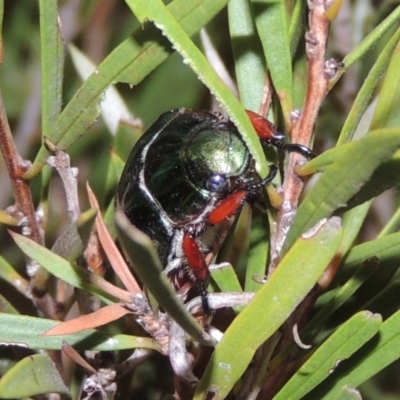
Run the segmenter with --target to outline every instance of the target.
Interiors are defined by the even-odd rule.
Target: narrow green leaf
[[[213,345],[214,343],[210,336],[206,333],[189,312],[184,307],[183,303],[178,297],[167,277],[162,270],[162,266],[151,239],[131,224],[125,215],[122,212],[116,211],[116,222],[120,240],[135,270],[146,287],[152,294],[157,301],[170,316],[188,333],[196,340],[205,345]]]
[[[241,286],[236,273],[231,264],[227,263],[217,265],[209,267],[210,273],[213,279],[216,283],[222,292],[242,292],[243,290]]]
[[[345,144],[331,148],[325,151],[319,155],[315,158],[309,161],[304,165],[298,168],[298,172],[300,176],[305,176],[313,174],[317,172],[324,172],[330,165],[334,163],[341,154],[346,151],[350,144],[346,143]]]
[[[344,324],[340,327],[320,346],[316,350],[274,398],[274,400],[294,400],[300,399],[314,388],[331,374],[335,374],[336,366],[343,360],[348,358],[378,332],[382,322],[382,317],[378,314],[373,314],[368,311],[362,311],[352,317]]]
[[[349,387],[356,388],[365,381],[373,376],[400,357],[400,312],[398,312],[382,323],[379,335],[364,346],[355,354],[349,359],[344,361],[330,378],[323,383],[314,391],[306,399],[339,399],[338,395],[344,387]]]
[[[395,151],[400,145],[400,129],[388,128],[370,132],[367,136],[358,141],[347,144],[340,155],[336,159],[326,170],[310,191],[300,206],[287,237],[284,247],[286,251],[301,233],[308,229],[322,218],[329,217],[337,208],[345,207],[348,201],[358,192],[360,187],[369,179],[377,167],[390,158]]]
[[[395,188],[400,186],[400,155],[397,151],[393,158],[383,163],[374,171],[372,175],[354,196],[349,200],[346,206],[343,210],[351,209],[379,195],[389,189]]]
[[[159,350],[159,345],[152,339],[144,337],[137,337],[129,335],[117,335],[109,334],[93,329],[89,329],[73,334],[54,336],[44,336],[43,333],[58,325],[60,321],[53,321],[48,319],[6,314],[0,313],[0,344],[5,346],[10,345],[37,350],[41,349],[56,350],[62,350],[62,341],[67,341],[70,345],[79,350],[113,351],[117,350],[137,348],[145,348]]]
[[[216,348],[196,391],[194,398],[196,400],[203,399],[206,392],[211,389],[221,400],[225,397],[245,371],[252,359],[257,348],[277,331],[284,322],[312,288],[334,255],[340,243],[342,231],[338,218],[332,218],[299,239],[281,261],[278,267],[268,281],[256,294],[254,298],[236,318],[227,330],[223,338]],[[246,340],[243,340],[243,332],[246,332]]]
[[[400,39],[400,27],[395,33],[387,44],[377,59],[363,83],[354,101],[351,109],[342,128],[337,144],[338,145],[342,144],[351,140],[362,117],[368,105],[371,101],[373,93],[383,74],[386,69],[394,48]],[[384,127],[384,125],[378,127]]]
[[[379,94],[378,100],[373,119],[371,123],[371,129],[374,129],[386,127],[397,127],[400,125],[400,121],[398,107],[400,100],[400,78],[399,74],[400,66],[400,43],[398,42],[393,52],[383,84]],[[400,37],[400,34],[396,35]]]
[[[235,62],[236,79],[239,91],[241,104],[247,109],[258,112],[262,100],[263,90],[266,79],[266,75],[265,58],[252,15],[249,0],[231,0],[228,4],[229,27],[233,54]]]
[[[347,54],[343,61],[346,67],[347,68],[355,62],[359,60],[366,52],[374,46],[387,31],[398,23],[400,16],[400,6],[399,6],[371,32],[354,48],[353,48],[351,52]]]
[[[122,174],[125,164],[125,163],[119,156],[119,155],[114,152],[112,152],[111,155],[112,160],[112,164],[114,168],[116,174],[117,180],[119,180]]]
[[[136,31],[134,35],[136,43],[143,46],[143,54],[138,55],[136,61],[125,67],[117,77],[117,81],[132,84],[136,84],[142,80],[141,75],[147,75],[165,60],[173,53],[173,49],[167,39],[160,35],[160,31],[152,24],[145,24]],[[183,29],[188,36],[192,36],[215,17],[228,3],[228,0],[191,0],[190,2],[186,0],[175,0],[168,4],[166,8]],[[139,35],[142,30],[149,32],[145,36]]]
[[[50,0],[39,0],[40,18],[41,52],[41,72],[42,102],[42,135],[49,137],[52,130],[61,110],[62,98],[63,66],[64,68],[64,53],[63,42],[59,31],[58,22],[58,2]]]
[[[140,27],[132,36],[123,42],[99,65],[97,69],[80,88],[59,116],[49,138],[60,150],[65,150],[80,137],[97,118],[100,111],[99,106],[103,93],[110,84],[116,82],[123,82],[135,85],[141,81],[171,55],[173,51],[170,47],[168,42],[153,25],[147,23],[146,27]],[[197,32],[200,28],[206,24],[226,5],[228,0],[193,0],[189,2],[185,0],[176,0],[169,4],[168,8],[185,31],[190,36]],[[33,166],[26,176],[30,178],[40,171],[48,155],[47,149],[43,145],[37,155]]]
[[[69,391],[62,378],[56,366],[49,356],[42,354],[34,354],[21,360],[3,375],[0,381],[0,398],[21,398],[50,393],[58,393],[70,396]]]
[[[12,234],[12,235],[16,243],[27,256],[34,260],[52,274],[58,278],[75,287],[96,294],[107,304],[115,301],[115,298],[109,295],[90,283],[90,273],[77,265],[73,264],[46,248],[26,237],[15,233]],[[101,276],[96,278],[102,280]]]
[[[151,21],[166,35],[173,45],[183,58],[185,63],[189,65],[198,76],[210,90],[216,98],[223,106],[232,120],[241,132],[243,139],[246,143],[256,163],[256,167],[257,171],[261,177],[267,176],[268,166],[259,139],[242,106],[214,70],[200,50],[196,47],[189,37],[163,4],[161,0],[125,0],[140,22]]]
[[[213,281],[210,286],[215,282],[219,288],[221,292],[226,292],[242,293],[243,291],[236,272],[230,263],[225,262],[223,263],[209,266],[209,270]],[[244,308],[241,306],[232,307],[236,313],[240,312]],[[210,292],[210,287],[208,289]]]
[[[371,206],[372,201],[368,201],[356,207],[355,207],[344,213],[342,222],[344,233],[342,242],[340,248],[340,253],[344,255],[348,253],[349,249],[351,249],[356,239],[359,234],[362,227],[365,222],[365,219],[368,213]]]
[[[266,269],[268,256],[269,246],[268,247],[270,233],[268,217],[266,213],[254,208],[252,215],[252,220],[250,237],[249,252],[246,271],[245,284],[245,292],[256,292],[262,287],[255,277],[262,277],[266,274]]]
[[[398,259],[397,262],[381,262],[378,268],[373,273],[350,299],[344,303],[338,311],[334,314],[329,322],[335,324],[343,322],[343,318],[359,310],[366,309],[372,310],[380,313],[386,317],[390,316],[393,312],[397,311],[396,304],[399,304],[399,300],[398,296],[391,297],[384,299],[381,296],[384,291],[389,287],[398,287],[397,281],[393,281],[399,268]],[[387,290],[386,295],[390,296],[393,292],[393,290]],[[340,283],[341,276],[337,278]]]
[[[382,229],[376,238],[380,238],[400,230],[400,208],[398,208],[386,224]]]
[[[375,296],[368,298],[366,303],[362,305],[362,309],[374,310],[381,313],[383,318],[386,319],[399,310],[400,306],[400,297],[397,295],[400,291],[400,279],[395,279],[378,291],[378,292]]]
[[[289,33],[285,2],[273,0],[252,0],[251,2],[257,29],[263,47],[269,73],[283,110],[287,125],[290,123],[290,114],[292,110],[292,87],[293,83]]]
[[[0,313],[2,313],[15,314],[15,315],[19,314],[18,310],[11,304],[9,300],[4,297],[4,296],[0,294]]]
[[[105,124],[112,135],[116,135],[117,130],[121,120],[128,121],[134,121],[134,117],[129,110],[122,97],[114,85],[110,85],[105,91],[103,100],[100,104],[101,114]],[[87,80],[92,73],[96,70],[96,65],[83,53],[79,49],[72,45],[70,45],[69,50],[74,66],[83,81]]]
[[[337,400],[358,400],[362,399],[361,393],[356,389],[348,386],[344,386],[337,392],[337,396],[334,398]]]
[[[379,261],[376,257],[364,261],[346,283],[337,290],[335,294],[317,313],[306,326],[301,336],[306,340],[311,336],[309,335],[315,331],[313,330],[322,330],[326,322],[335,311],[350,298],[357,290],[377,269],[379,265]]]
[[[103,217],[106,227],[112,238],[116,238],[117,234],[116,232],[115,221],[115,204],[114,199],[112,199],[109,204],[105,213]]]
[[[292,58],[294,58],[300,39],[304,36],[305,26],[305,20],[304,16],[306,12],[306,8],[307,4],[302,1],[295,1],[293,12],[290,19],[289,35],[291,54]]]
[[[0,278],[11,285],[17,290],[21,293],[26,296],[30,293],[30,287],[29,282],[14,269],[0,254]]]
[[[389,263],[391,262],[396,263],[400,258],[400,231],[386,236],[353,247],[345,259],[341,268],[341,270],[345,270],[350,275],[358,266],[362,264],[364,260],[375,256],[379,259],[381,263]]]

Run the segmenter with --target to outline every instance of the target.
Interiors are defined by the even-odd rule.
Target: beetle
[[[149,236],[155,245],[166,274],[178,292],[185,295],[194,288],[201,295],[203,309],[207,315],[211,314],[207,299],[206,284],[209,274],[206,258],[214,250],[216,243],[221,243],[234,216],[244,203],[272,180],[278,171],[276,165],[270,165],[268,176],[262,180],[256,171],[254,160],[236,127],[229,119],[224,119],[221,115],[203,111],[177,109],[163,113],[140,138],[130,153],[116,191],[116,207],[124,212],[132,224]],[[266,119],[251,111],[246,111],[263,144],[271,144],[285,151],[299,153],[308,159],[313,157],[312,151],[305,146],[297,144],[286,144],[284,135],[278,132],[273,124]]]

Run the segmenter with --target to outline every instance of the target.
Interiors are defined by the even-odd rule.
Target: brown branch
[[[80,210],[78,196],[77,176],[78,172],[77,168],[72,168],[70,164],[70,159],[67,153],[59,150],[51,143],[47,137],[45,137],[44,142],[46,146],[53,154],[52,156],[48,157],[47,164],[51,167],[56,169],[62,180],[66,195],[68,217],[71,224],[77,221],[80,215]]]
[[[16,149],[11,130],[8,121],[2,97],[0,91],[0,149],[3,155],[6,166],[14,194],[16,214],[20,217],[20,225],[23,225],[23,234],[38,243],[44,245],[44,239],[39,224],[33,203],[29,182],[23,178],[24,173],[30,168],[30,162],[23,160]],[[54,302],[47,290],[48,279],[49,275],[47,271],[39,266],[35,261],[28,260],[27,266],[28,274],[32,277],[30,283],[32,293],[34,297],[36,306],[47,317],[54,318],[56,314]]]
[[[22,178],[23,174],[29,169],[30,163],[22,159],[16,150],[13,138],[7,117],[2,97],[0,92],[0,147],[8,172],[12,186],[17,210],[22,217],[26,228],[24,233],[30,238],[38,243],[43,244],[43,238],[36,217],[30,189],[28,182]]]
[[[272,83],[269,74],[267,74],[265,83],[263,91],[262,98],[259,110],[258,109],[258,114],[267,117],[267,113],[270,107],[270,106],[272,99],[272,91],[273,91],[272,87]]]
[[[330,23],[325,13],[333,0],[309,0],[309,23],[310,29],[306,34],[306,52],[308,60],[308,83],[304,106],[297,122],[293,120],[293,129],[291,133],[292,142],[308,146],[312,140],[314,126],[322,102],[329,89],[328,84],[331,77],[336,71],[337,64],[332,61],[325,62],[325,53]],[[278,216],[276,233],[273,238],[271,254],[271,264],[268,274],[271,274],[279,261],[281,249],[296,211],[299,197],[304,185],[303,181],[296,173],[296,166],[303,161],[299,154],[291,153],[286,171],[287,171],[282,189],[283,197],[282,206],[279,211]]]
[[[337,73],[338,63],[334,60],[325,61],[325,53],[328,36],[330,21],[325,14],[333,0],[309,0],[309,30],[306,34],[306,51],[308,62],[308,83],[304,106],[297,121],[293,118],[293,129],[291,133],[292,142],[308,146],[312,141],[314,127],[322,101],[329,91],[329,81]],[[296,167],[302,160],[299,154],[291,153],[282,189],[283,201],[278,213],[277,226],[276,232],[272,239],[271,248],[271,263],[268,273],[271,274],[279,262],[281,249],[296,212],[299,198],[304,185],[303,181],[296,173]],[[292,327],[296,325],[301,329],[309,319],[310,313],[322,290],[318,285],[297,308],[286,323],[284,333],[278,350],[281,351],[294,341]],[[279,365],[268,378],[261,391],[260,398],[270,399],[275,394],[296,368],[298,350],[297,346]]]

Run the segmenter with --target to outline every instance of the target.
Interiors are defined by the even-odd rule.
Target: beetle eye
[[[228,181],[227,177],[223,175],[217,174],[209,177],[206,182],[206,189],[212,192],[216,192],[220,193],[226,190],[227,189]]]

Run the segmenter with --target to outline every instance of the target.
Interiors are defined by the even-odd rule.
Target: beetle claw
[[[310,160],[316,157],[315,153],[309,148],[306,146],[298,144],[294,144],[290,143],[292,144],[284,144],[281,146],[282,150],[286,151],[287,152],[295,152],[302,155],[304,157],[309,160]]]

